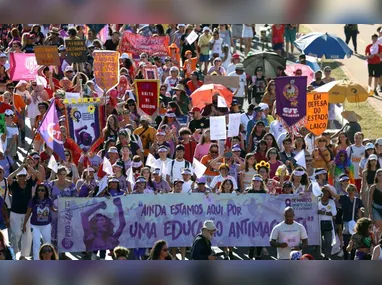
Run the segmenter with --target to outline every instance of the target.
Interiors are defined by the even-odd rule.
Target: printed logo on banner
[[[296,124],[305,117],[306,113],[306,96],[307,76],[298,76],[296,77],[279,77],[275,79],[276,89],[276,108],[278,114],[288,127],[291,127]]]
[[[30,74],[33,74],[39,67],[38,65],[35,57],[28,57],[27,59],[26,57],[25,64],[25,68],[29,70]]]
[[[61,133],[59,124],[53,123],[49,123],[48,126],[47,130],[49,135],[49,139],[50,137],[51,141],[54,141],[60,144],[63,144],[61,137]]]

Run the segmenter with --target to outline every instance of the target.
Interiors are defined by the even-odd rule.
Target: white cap
[[[211,220],[206,220],[203,224],[203,229],[206,229],[210,231],[216,231],[217,229],[213,221]]]
[[[371,143],[367,143],[365,147],[366,150],[373,149],[374,149],[374,145]]]
[[[123,53],[120,58],[123,59],[129,59],[129,55],[127,53]]]
[[[203,32],[208,31],[210,31],[210,28],[207,26],[206,25],[203,29]]]
[[[71,71],[73,71],[73,67],[71,66],[66,66],[64,72]]]
[[[185,27],[187,25],[183,24],[179,24],[178,23],[177,28],[181,27]]]
[[[27,172],[25,168],[24,168],[16,174],[18,175],[16,176],[27,175]]]
[[[382,138],[378,138],[375,143],[375,144],[382,145]]]
[[[377,155],[373,154],[371,154],[368,158],[368,160],[378,160],[378,159]]]
[[[184,175],[192,175],[192,173],[190,169],[186,168],[182,169],[182,170],[181,174]]]
[[[0,58],[5,57],[6,57],[8,56],[4,53],[0,53]]]
[[[261,109],[261,110],[265,111],[263,110],[269,109],[269,105],[266,103],[259,103],[259,105],[258,105]]]
[[[9,116],[13,116],[14,114],[14,113],[11,109],[7,109],[4,113],[5,113],[5,115]]]

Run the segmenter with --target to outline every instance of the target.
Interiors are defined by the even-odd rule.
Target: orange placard
[[[59,66],[60,64],[59,54],[58,53],[57,46],[36,46],[34,47],[34,51],[36,58],[36,60],[38,65],[49,66]]]
[[[312,92],[307,94],[307,98],[306,121],[306,128],[315,135],[318,136],[322,134],[326,130],[328,126],[329,111],[328,107],[329,101],[329,93],[320,93]]]
[[[94,58],[93,69],[96,83],[102,90],[107,91],[114,87],[118,85],[120,76],[119,73],[119,53],[116,51],[95,51],[93,54]]]

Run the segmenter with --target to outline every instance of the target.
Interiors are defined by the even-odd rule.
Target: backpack
[[[171,179],[173,176],[173,169],[175,161],[176,160],[172,160],[171,169]],[[189,168],[190,167],[190,163],[186,160],[185,161],[185,168]]]

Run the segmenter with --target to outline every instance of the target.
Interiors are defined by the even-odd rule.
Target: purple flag
[[[65,161],[65,157],[63,143],[61,139],[61,134],[58,117],[56,108],[54,100],[53,100],[38,130],[41,136],[44,140],[48,147],[49,147],[58,155]]]
[[[307,77],[303,76],[296,76],[292,77],[279,77],[275,78],[276,88],[276,107],[277,113],[282,120],[287,126],[291,127],[297,123],[306,116],[306,99]]]

